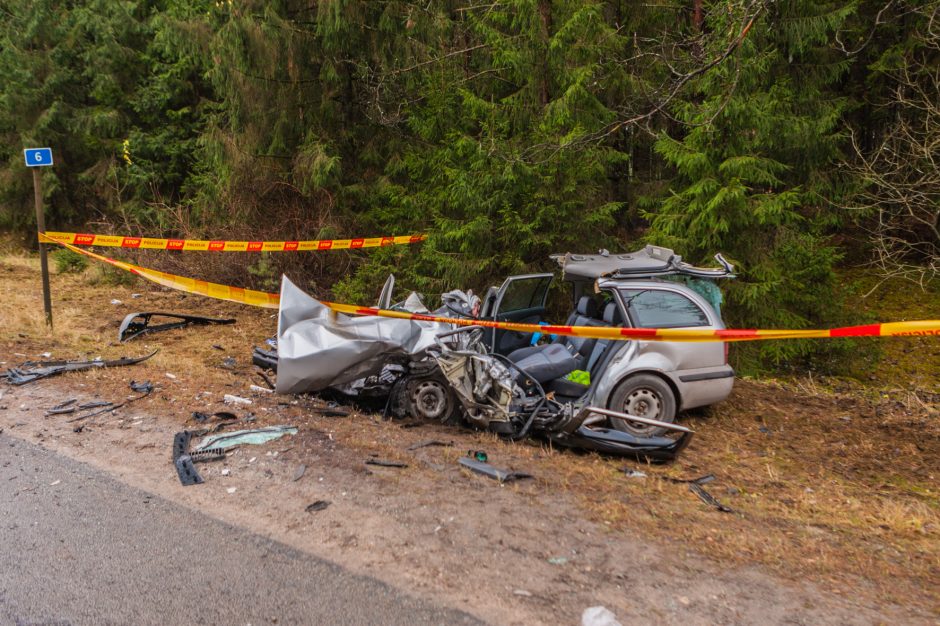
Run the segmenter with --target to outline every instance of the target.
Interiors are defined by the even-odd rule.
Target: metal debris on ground
[[[459,464],[473,471],[497,480],[501,483],[510,482],[516,480],[533,478],[532,474],[511,471],[494,467],[488,463],[480,461],[474,458],[466,457],[461,457],[458,461]]]
[[[22,385],[68,372],[81,371],[95,368],[127,366],[143,362],[154,356],[159,350],[155,350],[148,355],[134,358],[123,358],[112,360],[68,361],[52,361],[26,362],[16,368],[10,368],[0,377],[5,378],[8,383],[15,385]]]
[[[402,468],[407,468],[408,464],[400,462],[377,459],[370,459],[365,461],[365,464],[369,465],[385,467]]]
[[[150,395],[154,388],[149,381],[137,384],[131,380],[131,389],[140,393],[141,395],[127,399],[123,402],[116,404],[109,401],[94,401],[80,405],[76,408],[79,410],[100,409],[99,410],[72,418],[66,421],[70,423],[83,420],[100,414],[112,412],[127,405]],[[74,432],[80,432],[82,428],[76,428]]]
[[[137,312],[126,315],[119,328],[118,338],[120,342],[125,342],[145,334],[186,327],[192,325],[211,325],[234,324],[237,320],[233,318],[222,319],[199,316],[169,313],[163,312]],[[170,318],[174,321],[154,325],[150,325],[151,318],[156,316]]]
[[[723,504],[697,483],[693,483],[689,485],[689,489],[698,496],[700,500],[722,512],[733,513],[733,509]]]
[[[302,464],[297,467],[293,475],[292,481],[297,481],[301,479],[304,475],[306,471],[306,465]]]
[[[454,441],[447,442],[439,440],[428,440],[426,441],[420,442],[412,445],[406,448],[406,450],[411,451],[417,450],[422,448],[434,446],[446,447],[450,447],[454,445]]]
[[[305,512],[314,512],[323,510],[327,508],[331,503],[330,501],[318,500],[305,507]]]
[[[45,412],[46,416],[66,414],[72,413],[78,408],[75,405],[77,398],[72,398],[52,407]]]
[[[287,434],[296,434],[298,431],[297,427],[280,425],[256,429],[235,431],[206,436],[195,449],[200,450],[211,448],[227,448],[238,445],[246,444],[255,445],[262,444],[281,437]]]
[[[697,496],[703,502],[713,507],[722,512],[732,513],[735,511],[719,501],[701,486],[717,480],[713,474],[708,474],[698,478],[692,479],[681,479],[669,477],[662,477],[663,479],[673,483],[688,484],[689,490]]]
[[[223,397],[223,402],[227,404],[250,405],[252,404],[252,400],[245,398],[229,394],[225,394]]]

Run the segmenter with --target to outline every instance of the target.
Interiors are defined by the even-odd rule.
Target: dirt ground
[[[52,358],[110,358],[160,352],[142,365],[70,374],[18,387],[0,384],[0,429],[100,467],[131,484],[382,579],[419,595],[462,608],[495,623],[577,623],[584,608],[604,604],[624,623],[936,623],[940,614],[940,499],[937,489],[940,454],[940,391],[935,380],[920,388],[863,389],[844,381],[805,379],[785,381],[739,380],[732,398],[708,411],[684,416],[697,435],[676,464],[655,466],[550,448],[539,442],[510,443],[487,434],[433,424],[390,421],[351,406],[349,416],[324,416],[322,398],[278,396],[248,389],[264,383],[250,363],[251,348],[276,332],[273,312],[169,292],[148,284],[110,285],[90,274],[53,276],[56,331],[49,335],[42,321],[35,259],[7,255],[0,260],[0,369],[50,353]],[[237,413],[240,427],[290,423],[300,432],[261,446],[241,446],[219,461],[197,465],[205,484],[182,488],[169,459],[173,433],[206,427],[192,420],[192,411]],[[117,345],[117,325],[127,312],[165,310],[238,318],[236,325],[172,331]],[[66,399],[122,401],[131,395],[129,380],[155,382],[156,392],[113,412],[71,423],[71,415],[45,415],[46,410]],[[535,479],[502,485],[458,468],[456,459],[477,448],[487,451],[493,465],[530,472]],[[694,478],[708,473],[716,477],[705,488],[734,512],[721,512],[697,499],[687,486],[664,478]],[[901,338],[926,361],[940,360],[940,341],[921,338]],[[251,406],[224,406],[224,393],[251,398]],[[401,461],[406,469],[365,465],[368,459]],[[306,506],[320,499],[331,503],[326,509],[307,513]],[[412,448],[431,439],[446,444]],[[623,468],[645,473],[645,477],[627,476]]]

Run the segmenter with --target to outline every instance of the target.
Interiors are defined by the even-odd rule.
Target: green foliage
[[[89,264],[87,257],[65,248],[61,248],[52,252],[51,257],[55,268],[58,273],[81,273],[85,271]]]
[[[276,239],[429,233],[424,245],[304,256],[252,256],[239,272],[257,287],[272,289],[284,270],[322,294],[371,303],[388,273],[395,273],[401,286],[435,294],[454,287],[484,289],[510,273],[548,269],[551,252],[634,249],[645,239],[672,247],[690,261],[703,262],[720,250],[738,265],[740,278],[728,286],[726,317],[736,327],[804,327],[856,321],[832,272],[845,255],[865,255],[852,225],[865,225],[873,213],[850,215],[836,206],[867,183],[852,169],[848,125],[864,130],[873,150],[898,116],[889,103],[905,69],[937,67],[924,42],[926,3],[905,2],[916,9],[890,20],[874,0],[769,3],[703,0],[701,24],[690,0],[638,3],[621,0],[503,0],[499,2],[391,0],[246,0],[238,2],[207,0],[0,0],[0,227],[26,234],[32,227],[31,177],[21,163],[23,146],[53,145],[57,166],[42,172],[49,229],[99,227],[103,223],[138,232]],[[779,342],[742,347],[737,357],[744,368],[836,367],[852,344]]]

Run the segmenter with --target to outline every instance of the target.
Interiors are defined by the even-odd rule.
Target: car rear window
[[[639,328],[676,328],[709,326],[710,322],[704,311],[687,297],[677,292],[656,289],[638,290],[621,290],[621,294],[628,309],[633,322]]]

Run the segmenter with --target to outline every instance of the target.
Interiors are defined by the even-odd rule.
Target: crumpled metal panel
[[[390,358],[417,355],[433,345],[436,335],[451,328],[446,324],[366,316],[349,316],[333,312],[327,307],[301,290],[285,276],[282,280],[278,321],[278,374],[276,388],[277,393],[298,393],[318,391],[379,373]]]

